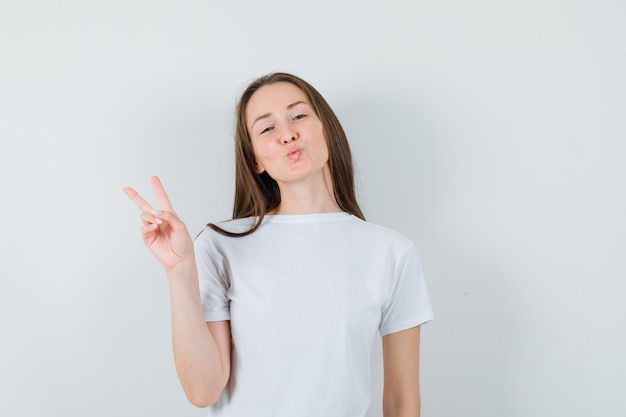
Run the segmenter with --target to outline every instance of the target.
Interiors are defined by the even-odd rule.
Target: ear
[[[264,171],[265,173],[265,169],[262,165],[255,161],[255,173],[258,174],[262,174]]]

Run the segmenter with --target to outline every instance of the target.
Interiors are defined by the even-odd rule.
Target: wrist
[[[192,256],[192,258],[183,260],[174,265],[170,267],[166,267],[165,270],[168,280],[172,281],[173,280],[183,280],[186,278],[194,278],[196,274],[196,265],[195,260]]]

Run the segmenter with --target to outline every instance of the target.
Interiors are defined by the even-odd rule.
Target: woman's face
[[[246,107],[246,122],[253,148],[257,165],[257,173],[267,172],[279,185],[308,180],[324,180],[324,171],[328,169],[328,148],[322,124],[305,94],[296,85],[286,82],[278,82],[259,88],[251,97]]]

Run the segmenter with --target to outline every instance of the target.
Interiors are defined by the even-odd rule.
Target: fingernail
[[[160,225],[160,224],[164,223],[162,222],[164,221],[159,218],[155,218],[155,223]]]

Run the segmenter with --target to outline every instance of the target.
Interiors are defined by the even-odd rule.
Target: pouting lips
[[[288,152],[287,157],[293,160],[294,160],[298,159],[301,153],[301,150],[297,148],[293,148]]]

